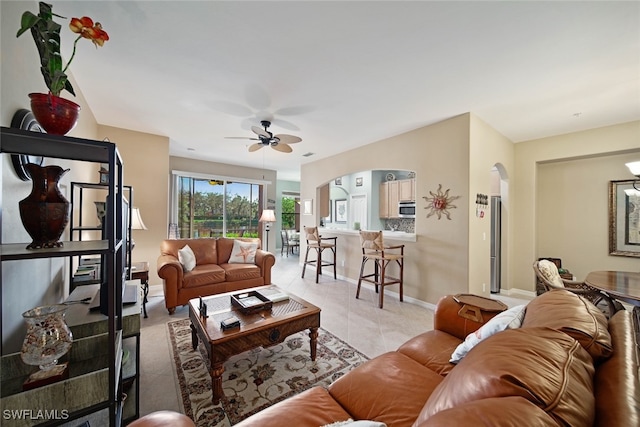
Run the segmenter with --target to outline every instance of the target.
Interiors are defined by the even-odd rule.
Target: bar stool
[[[384,246],[382,231],[360,231],[360,238],[362,250],[362,262],[357,287],[356,298],[359,298],[362,280],[375,284],[375,293],[379,293],[379,308],[383,308],[383,303],[384,287],[393,284],[399,284],[399,300],[403,302],[403,267],[404,245]],[[387,275],[387,269],[392,262],[396,262],[399,267],[399,278],[392,277]],[[369,260],[373,260],[374,264],[374,273],[364,275],[365,265]],[[380,292],[377,286],[381,287]]]
[[[337,279],[336,266],[336,245],[337,237],[330,237],[324,238],[319,235],[317,227],[305,227],[304,228],[306,236],[307,247],[303,267],[302,278],[304,278],[305,270],[307,264],[314,264],[316,267],[316,283],[318,283],[320,274],[322,274],[322,267],[329,266],[333,266],[334,279]],[[325,249],[330,249],[333,253],[333,262],[323,260],[322,253]],[[313,248],[316,252],[316,260],[308,260],[309,250]],[[333,244],[329,242],[333,240]]]

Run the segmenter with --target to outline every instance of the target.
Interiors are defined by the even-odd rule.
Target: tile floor
[[[305,279],[300,279],[301,271],[299,256],[282,257],[276,254],[276,263],[272,271],[273,283],[286,290],[322,308],[321,326],[371,358],[396,348],[413,336],[433,328],[433,312],[430,308],[407,302],[400,303],[394,294],[385,295],[384,310],[377,309],[377,296],[371,287],[363,287],[359,300],[355,298],[356,284],[341,280],[333,280],[326,267],[319,284],[315,284],[315,270],[308,268]],[[179,387],[175,379],[174,368],[170,352],[166,322],[188,317],[188,307],[179,307],[171,317],[164,306],[162,286],[151,286],[147,307],[149,318],[141,320],[141,355],[140,412],[141,416],[157,410],[167,410],[182,411],[179,399]],[[521,304],[523,300],[496,296],[510,306]]]

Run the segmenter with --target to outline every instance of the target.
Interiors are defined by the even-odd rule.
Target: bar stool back
[[[399,300],[403,302],[403,267],[404,245],[385,246],[383,240],[383,235],[382,231],[368,231],[360,230],[360,238],[362,250],[362,262],[357,287],[356,298],[359,298],[362,281],[366,281],[374,284],[376,293],[379,293],[379,307],[383,309],[383,303],[384,287],[393,284],[399,284]],[[394,262],[399,266],[399,278],[388,276],[387,267]],[[366,263],[371,259],[374,263],[374,272],[370,274],[365,274],[365,269]],[[380,292],[377,286],[381,287]]]
[[[304,278],[306,266],[308,264],[314,264],[316,267],[316,283],[318,283],[320,274],[322,274],[322,267],[329,266],[333,266],[334,279],[337,279],[336,266],[336,245],[337,237],[330,237],[324,238],[320,236],[317,227],[305,227],[304,228],[307,246],[303,267],[302,278]],[[322,252],[327,249],[333,252],[333,262],[322,259]],[[316,253],[316,259],[310,261],[308,257],[310,250],[314,250]]]

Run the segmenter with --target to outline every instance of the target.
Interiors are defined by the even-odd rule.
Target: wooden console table
[[[146,307],[146,303],[148,302],[149,284],[149,263],[145,261],[143,262],[132,263],[131,270],[131,279],[139,279],[141,282],[141,287],[143,291],[143,298],[142,303],[144,318],[148,318]]]

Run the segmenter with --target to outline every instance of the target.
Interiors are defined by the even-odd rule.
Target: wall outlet
[[[483,282],[482,287],[483,292],[486,292],[486,284],[484,283]]]

